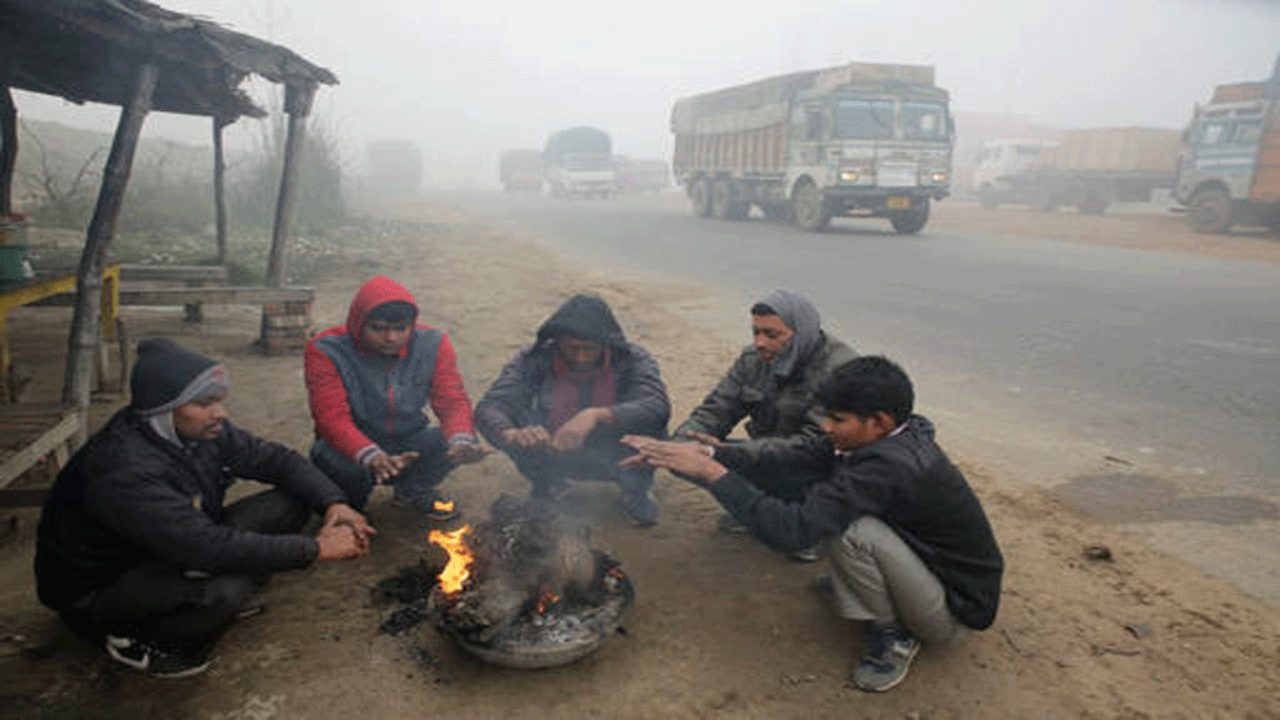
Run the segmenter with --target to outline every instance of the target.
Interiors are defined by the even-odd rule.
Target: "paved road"
[[[496,224],[589,264],[632,273],[656,273],[717,289],[731,314],[718,323],[746,342],[746,307],[766,289],[785,286],[805,292],[820,306],[825,324],[863,350],[885,352],[902,361],[919,381],[922,411],[935,415],[945,444],[997,471],[1056,487],[1085,508],[1111,520],[1146,524],[1142,532],[1157,545],[1172,548],[1263,596],[1280,601],[1280,561],[1261,549],[1280,547],[1280,326],[1280,266],[1031,239],[929,231],[912,239],[889,234],[878,221],[839,221],[829,233],[815,235],[760,221],[728,223],[696,219],[672,199],[579,203],[487,197],[456,197],[455,201]]]

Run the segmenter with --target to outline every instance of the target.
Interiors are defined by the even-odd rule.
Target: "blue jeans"
[[[434,495],[435,488],[455,466],[446,459],[447,445],[439,428],[427,427],[401,438],[374,439],[385,452],[395,455],[411,451],[419,453],[420,457],[392,480],[396,498],[410,502]],[[374,485],[370,470],[336,451],[322,439],[317,439],[310,450],[310,460],[347,494],[350,505],[357,510],[363,510]]]

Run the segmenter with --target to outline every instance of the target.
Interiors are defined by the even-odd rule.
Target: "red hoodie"
[[[318,334],[308,345],[305,355],[305,377],[316,434],[338,452],[354,460],[379,445],[357,425],[346,385],[333,357],[322,348],[329,338],[349,339],[362,369],[379,368],[380,356],[361,347],[360,338],[368,314],[379,305],[398,300],[418,307],[411,293],[401,285],[388,277],[380,275],[369,280],[357,293],[351,304],[346,324],[330,328]],[[419,323],[399,356],[405,358],[419,333],[435,331],[441,333],[433,370],[422,378],[423,387],[429,384],[430,390],[426,397],[446,439],[474,434],[471,404],[456,364],[456,353],[447,334],[431,326]],[[385,418],[361,418],[365,427],[385,427],[390,433],[413,429],[395,426],[395,417],[404,418],[404,408],[396,408],[406,400],[396,397],[394,384],[387,382],[378,385],[387,387]],[[387,370],[373,370],[388,373],[394,365],[388,363]],[[423,408],[410,408],[410,416]]]

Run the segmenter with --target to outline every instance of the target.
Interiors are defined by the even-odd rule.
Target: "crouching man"
[[[57,477],[38,526],[35,572],[39,598],[78,633],[104,646],[117,662],[159,677],[181,677],[206,670],[215,640],[237,619],[262,609],[248,601],[270,572],[303,568],[320,561],[354,558],[365,553],[374,530],[346,503],[344,493],[300,455],[279,444],[265,441],[231,424],[222,403],[229,389],[227,370],[215,361],[163,339],[141,341],[131,377],[131,401],[82,447]],[[275,488],[224,506],[225,494],[236,477],[272,484]],[[313,512],[324,515],[323,525],[315,537],[298,534]]]
[[[578,294],[568,300],[539,327],[534,343],[515,354],[476,407],[477,425],[487,440],[510,456],[521,473],[533,484],[533,495],[555,501],[571,478],[613,481],[619,485],[622,508],[636,524],[649,527],[658,521],[659,510],[652,493],[653,469],[642,465],[621,469],[618,462],[633,453],[619,441],[624,434],[665,437],[670,413],[669,399],[655,359],[639,345],[627,341],[608,304],[599,297]]]
[[[766,542],[784,551],[819,544],[832,564],[833,575],[821,584],[832,591],[838,614],[866,624],[862,656],[852,678],[858,687],[872,691],[889,690],[904,679],[921,643],[944,643],[992,625],[997,611],[1003,567],[1002,556],[980,502],[961,473],[934,442],[932,423],[912,412],[914,394],[910,380],[900,367],[881,356],[857,358],[837,368],[817,389],[817,399],[825,411],[824,436],[801,445],[759,447],[654,441],[646,438],[623,438],[639,454],[627,462],[665,468],[707,488],[724,508]],[[771,497],[742,478],[743,470],[783,475],[818,471],[827,478],[811,486],[802,502]]]

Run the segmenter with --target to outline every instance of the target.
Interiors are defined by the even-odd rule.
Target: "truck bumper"
[[[867,214],[879,216],[896,211],[910,210],[928,199],[939,200],[949,197],[950,187],[869,188],[836,187],[826,188],[823,193],[824,201],[829,205],[833,214]]]

